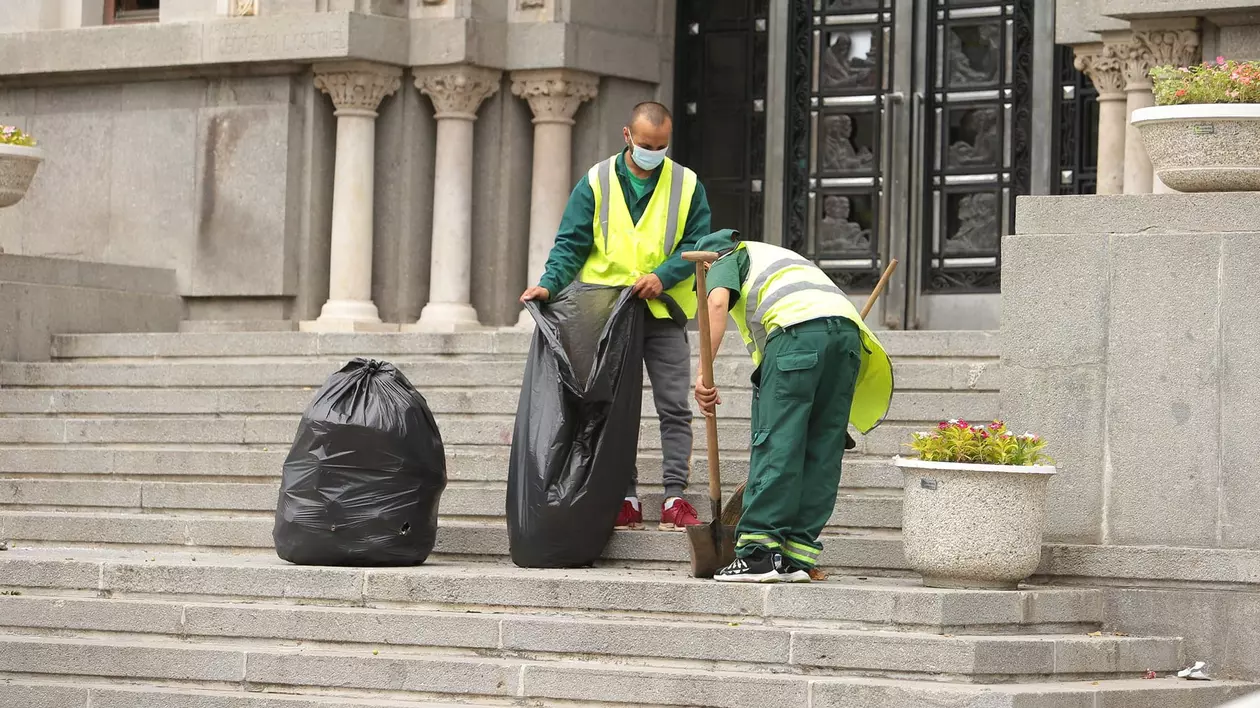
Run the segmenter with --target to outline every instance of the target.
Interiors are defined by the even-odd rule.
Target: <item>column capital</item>
[[[376,117],[376,109],[385,97],[394,93],[400,88],[402,71],[399,67],[368,62],[339,62],[316,65],[314,81],[316,87],[330,96],[336,108],[336,115],[353,115]]]
[[[463,64],[431,67],[418,67],[413,69],[416,87],[425,95],[429,96],[435,108],[435,118],[440,119],[451,118],[475,121],[480,104],[499,90],[502,74],[500,70]]]
[[[1155,67],[1168,65],[1183,66],[1198,63],[1200,54],[1200,37],[1197,29],[1143,29],[1134,31],[1128,41],[1109,44],[1123,59],[1127,84],[1125,90],[1149,90],[1151,86],[1150,71]]]
[[[533,123],[555,123],[574,124],[573,117],[582,102],[593,99],[598,93],[600,79],[597,75],[569,69],[543,69],[539,70],[520,70],[511,72],[513,94],[528,101],[534,117]]]
[[[1125,85],[1124,63],[1115,45],[1092,44],[1074,47],[1075,58],[1073,63],[1076,69],[1088,75],[1099,92],[1099,100],[1111,100],[1123,98]]]

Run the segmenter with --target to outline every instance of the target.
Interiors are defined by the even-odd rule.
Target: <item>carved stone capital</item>
[[[1080,71],[1087,74],[1099,92],[1100,100],[1123,98],[1125,85],[1124,64],[1116,45],[1088,45],[1075,48],[1074,66]]]
[[[573,116],[582,103],[598,95],[599,77],[585,72],[563,69],[545,69],[541,70],[525,70],[512,72],[512,94],[527,100],[534,116],[533,123],[573,123]]]
[[[335,115],[355,115],[375,117],[377,107],[384,98],[396,92],[400,88],[402,70],[398,67],[362,62],[316,65],[314,83],[317,88],[330,96],[336,108]]]
[[[1143,54],[1152,64],[1146,69],[1167,65],[1181,67],[1199,63],[1201,55],[1199,31],[1192,29],[1177,29],[1173,30],[1152,30],[1136,31],[1134,35],[1135,41],[1144,48]]]
[[[422,94],[429,96],[435,107],[435,118],[440,119],[451,118],[475,121],[479,107],[484,100],[498,91],[502,74],[500,70],[468,65],[448,65],[435,67],[422,67],[414,69],[415,84]]]

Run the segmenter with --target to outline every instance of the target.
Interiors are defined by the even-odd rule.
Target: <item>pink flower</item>
[[[1186,89],[1180,89],[1174,94],[1178,97],[1183,97],[1186,95],[1187,91]]]
[[[999,420],[994,420],[989,426],[989,428],[996,431],[1002,429],[1005,424]]]
[[[1224,57],[1219,55],[1216,59],[1216,61],[1218,66],[1222,66],[1225,65],[1226,61]]]

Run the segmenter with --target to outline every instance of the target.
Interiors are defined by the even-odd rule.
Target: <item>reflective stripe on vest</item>
[[[663,163],[657,188],[638,224],[633,221],[619,180],[614,178],[617,155],[595,165],[587,174],[596,204],[594,229],[595,243],[579,276],[582,282],[623,287],[631,285],[641,276],[653,272],[674,252],[686,223],[697,182],[694,172],[668,159]],[[696,299],[693,275],[664,292],[679,305],[687,319],[695,316]],[[652,300],[647,303],[652,316],[663,319],[669,317],[669,311],[663,301]]]
[[[787,249],[755,242],[741,242],[736,250],[745,250],[749,257],[749,273],[741,288],[742,307],[733,308],[731,312],[755,364],[760,365],[764,357],[769,335],[776,329],[782,329],[811,320],[843,316],[858,325],[862,341],[861,363],[849,420],[864,433],[876,427],[887,413],[893,390],[892,364],[878,340],[862,320],[860,314],[844,292],[812,262]]]

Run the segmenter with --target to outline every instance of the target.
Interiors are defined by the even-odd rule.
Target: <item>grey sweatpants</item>
[[[663,478],[666,497],[681,496],[687,487],[693,441],[690,399],[692,392],[690,350],[686,328],[666,319],[657,319],[648,315],[644,332],[644,361],[659,417],[663,456]],[[635,477],[625,496],[636,496],[637,468]]]

